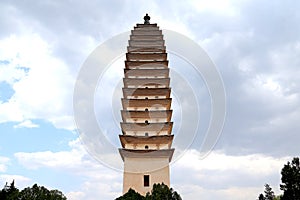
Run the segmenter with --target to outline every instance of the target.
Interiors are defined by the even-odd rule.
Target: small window
[[[145,124],[149,124],[148,120],[145,120]]]
[[[146,108],[145,110],[147,113],[148,109],[148,108]]]
[[[145,99],[148,99],[148,97],[145,97]]]
[[[150,135],[146,132],[145,135],[147,137]]]
[[[148,144],[147,146],[146,144],[145,149],[149,149]]]
[[[150,176],[148,175],[144,175],[144,187],[149,187],[150,183]]]

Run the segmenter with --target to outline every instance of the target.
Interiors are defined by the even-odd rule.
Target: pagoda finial
[[[150,17],[146,12],[146,15],[144,17],[144,24],[150,24]]]

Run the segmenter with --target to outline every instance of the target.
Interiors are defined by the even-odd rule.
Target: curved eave
[[[150,124],[142,123],[125,123],[121,122],[121,128],[124,135],[126,135],[126,132],[131,131],[141,131],[146,132],[153,131],[158,133],[164,131],[168,132],[168,134],[171,134],[172,129],[173,125],[173,122],[161,123],[148,123]]]
[[[135,60],[139,61],[144,60],[158,60],[162,61],[167,60],[167,53],[140,53],[136,52],[138,53],[126,53],[126,60],[129,61],[133,61]],[[161,46],[162,48],[164,47],[162,46]]]
[[[119,135],[119,138],[121,142],[123,149],[125,146],[125,144],[168,144],[168,145],[172,144],[173,139],[174,135],[170,135],[152,136],[147,137],[145,136],[135,136],[123,135]]]
[[[164,78],[168,78],[169,76],[169,68],[165,68],[163,69],[124,69],[125,76],[126,78],[135,77],[139,77],[155,76],[159,77],[163,76]]]
[[[164,96],[166,98],[170,98],[171,88],[122,88],[123,92],[123,96],[126,98],[128,98],[128,96],[137,96],[135,97],[142,96]]]
[[[164,158],[168,158],[169,160],[169,162],[171,162],[174,152],[175,149],[170,149],[152,150],[139,150],[123,149],[119,149],[119,152],[121,156],[123,161],[124,161],[125,157],[134,158],[160,158],[158,157]]]
[[[140,79],[142,78],[123,78],[124,87],[134,86],[136,88],[140,88],[151,87],[161,88],[159,87],[163,86],[163,88],[168,88],[170,83],[170,78],[147,78]]]
[[[127,69],[142,68],[140,69],[145,68],[151,68],[155,67],[164,68],[168,68],[168,60],[164,61],[125,61],[125,66]],[[142,50],[144,48],[138,48]]]
[[[122,98],[122,105],[124,110],[125,110],[129,107],[143,108],[158,107],[164,107],[167,109],[165,110],[170,110],[171,106],[172,98],[160,99],[126,99]]]
[[[170,121],[172,116],[172,110],[156,111],[127,111],[123,110],[121,111],[122,119],[124,122],[128,119],[144,119],[148,120],[153,119],[165,119],[168,121]]]

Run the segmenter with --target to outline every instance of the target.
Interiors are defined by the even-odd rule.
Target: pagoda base
[[[123,194],[125,194],[131,188],[143,195],[144,195],[148,192],[151,192],[152,187],[154,183],[163,183],[168,186],[170,186],[170,180],[169,163],[175,149],[159,150],[133,150],[119,149],[121,155],[124,162]],[[135,152],[138,151],[139,153]]]

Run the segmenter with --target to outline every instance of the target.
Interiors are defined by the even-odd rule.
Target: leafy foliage
[[[141,195],[132,189],[129,189],[129,191],[127,193],[120,197],[115,200],[182,200],[182,199],[178,193],[171,188],[170,188],[166,185],[163,183],[161,184],[154,184],[152,189],[151,193],[147,193],[145,197]]]
[[[15,185],[14,180],[8,187],[7,182],[4,187],[0,192],[0,199],[7,200],[13,200],[18,199],[19,190],[15,187]]]
[[[264,190],[265,196],[265,200],[274,200],[275,196],[273,191],[269,184],[265,184],[265,192]]]
[[[6,184],[4,187],[0,192],[0,199],[3,200],[67,200],[67,199],[63,194],[61,191],[55,190],[49,190],[43,186],[39,186],[35,184],[31,187],[32,188],[28,187],[20,191],[15,187],[14,182],[14,181],[8,186],[6,182]]]
[[[120,197],[115,200],[143,200],[146,198],[144,197],[138,193],[134,190],[130,188],[127,193]]]
[[[265,200],[265,198],[263,194],[260,194],[258,198],[258,200]]]
[[[281,172],[282,178],[281,177],[282,184],[280,185],[280,189],[284,192],[282,197],[281,200],[300,200],[300,173],[299,158],[293,158],[292,162],[291,163],[289,162],[285,165],[284,166]]]

